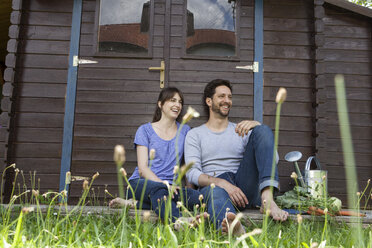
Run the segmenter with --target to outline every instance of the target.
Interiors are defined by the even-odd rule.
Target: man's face
[[[219,86],[215,89],[215,93],[212,98],[208,98],[211,99],[211,100],[209,104],[211,111],[223,117],[227,117],[231,108],[232,104],[232,95],[231,91],[228,87],[224,86]]]

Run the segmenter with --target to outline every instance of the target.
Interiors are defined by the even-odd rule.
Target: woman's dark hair
[[[207,115],[209,118],[209,107],[206,103],[206,99],[208,98],[212,98],[216,91],[215,89],[219,86],[225,86],[229,88],[232,93],[232,87],[230,81],[221,79],[215,79],[210,82],[205,86],[203,98],[203,104]]]
[[[160,120],[162,115],[161,108],[159,107],[158,102],[160,102],[162,107],[166,101],[171,99],[177,94],[180,96],[181,100],[182,104],[181,102],[182,108],[184,103],[184,99],[183,95],[180,90],[174,87],[166,87],[168,88],[164,88],[159,94],[159,96],[156,104],[156,108],[155,112],[153,116],[153,121],[151,122],[156,122]],[[180,123],[181,117],[182,119],[181,114],[180,114],[177,119]]]

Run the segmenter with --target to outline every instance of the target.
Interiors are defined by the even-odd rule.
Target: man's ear
[[[209,108],[212,104],[212,99],[209,97],[207,97],[205,101],[206,101],[207,106],[209,106]]]

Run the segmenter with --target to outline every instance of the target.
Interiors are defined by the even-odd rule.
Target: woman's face
[[[181,98],[177,92],[173,97],[165,101],[163,105],[161,107],[161,102],[158,103],[160,107],[162,112],[162,116],[165,115],[165,117],[171,118],[173,119],[177,119],[182,110],[182,102]]]

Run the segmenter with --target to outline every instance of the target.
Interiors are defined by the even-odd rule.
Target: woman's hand
[[[181,190],[181,187],[174,185],[172,185],[171,188],[171,195],[173,200],[174,198],[174,196],[179,194],[179,190]]]

